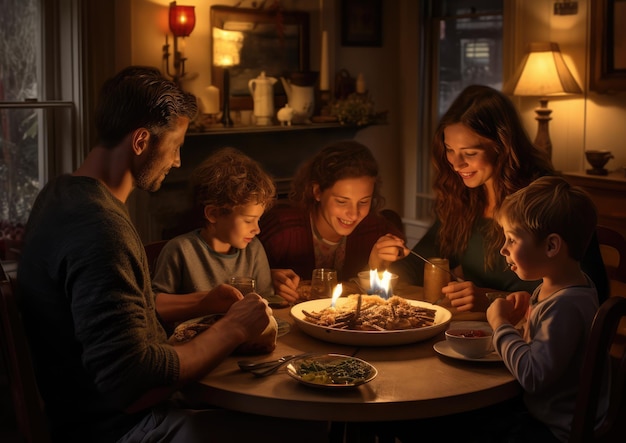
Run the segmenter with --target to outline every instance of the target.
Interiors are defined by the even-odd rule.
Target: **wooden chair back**
[[[594,319],[582,370],[577,400],[569,443],[610,442],[624,441],[626,434],[626,339],[617,333],[620,320],[626,316],[626,298],[617,296],[610,298],[601,305]],[[609,382],[609,406],[607,415],[595,430],[597,410],[601,400],[603,382]],[[608,363],[610,374],[606,380],[606,367]]]
[[[608,276],[611,279],[626,283],[626,239],[618,232],[608,227],[599,225],[597,228],[597,235]]]
[[[29,348],[19,310],[16,298],[17,279],[11,278],[3,263],[0,267],[0,324],[1,330],[0,343],[7,367],[12,399],[15,411],[18,430],[26,443],[49,443],[51,439],[49,433],[49,427],[37,386]]]

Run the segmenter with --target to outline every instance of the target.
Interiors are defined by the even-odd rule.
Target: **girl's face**
[[[364,177],[342,179],[335,182],[333,186],[321,192],[318,184],[313,184],[313,193],[316,199],[320,203],[314,216],[314,223],[321,236],[328,241],[339,241],[341,237],[351,234],[357,226],[369,214],[376,180],[374,177],[362,176]]]
[[[208,232],[209,236],[209,245],[217,252],[227,254],[232,248],[241,249],[245,249],[255,236],[259,234],[260,230],[258,222],[265,209],[264,205],[251,203],[235,208],[232,213],[225,215],[209,216],[210,221],[213,223],[214,228]]]
[[[448,126],[444,129],[444,142],[447,159],[454,171],[458,173],[466,186],[470,188],[475,188],[490,182],[492,178],[494,170],[495,154],[494,150],[486,150],[481,144],[482,138],[477,134],[466,126],[460,123],[456,123]]]
[[[504,231],[505,239],[504,243],[500,250],[501,255],[505,257],[507,263],[511,270],[516,273],[519,278],[523,280],[538,280],[544,277],[542,271],[545,270],[545,264],[547,257],[545,253],[544,242],[537,243],[534,237],[528,232],[510,225],[509,221],[505,218],[499,221]]]

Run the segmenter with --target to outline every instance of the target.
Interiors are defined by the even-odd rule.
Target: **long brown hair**
[[[441,228],[438,234],[439,248],[443,256],[460,258],[467,247],[473,226],[482,219],[488,204],[487,192],[484,185],[476,188],[467,187],[447,159],[444,141],[444,129],[450,125],[460,123],[476,133],[482,140],[481,147],[491,153],[490,157],[495,159],[492,176],[495,190],[495,209],[497,210],[506,196],[526,186],[539,176],[554,174],[553,166],[545,153],[536,148],[530,140],[511,101],[502,93],[492,88],[481,85],[471,85],[463,90],[441,119],[435,133],[432,149],[432,161],[435,173],[433,186],[436,198],[435,211],[441,223]],[[485,229],[485,245],[486,269],[492,269],[498,256],[503,234],[498,224],[491,220]]]

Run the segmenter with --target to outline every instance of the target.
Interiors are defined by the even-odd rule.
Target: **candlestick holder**
[[[223,73],[223,109],[221,121],[224,127],[233,127],[233,121],[230,116],[230,79],[230,74],[229,69],[225,66]]]
[[[319,105],[319,110],[318,114],[322,116],[330,116],[330,110],[331,94],[329,90],[319,90],[319,97],[318,101]]]

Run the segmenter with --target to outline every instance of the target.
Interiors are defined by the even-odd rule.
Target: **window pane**
[[[9,123],[2,131],[2,138],[0,138],[0,149],[2,153],[0,160],[0,219],[17,223],[25,223],[34,199],[40,188],[39,124],[43,116],[43,110],[23,109],[0,109],[0,113],[3,123]]]
[[[40,129],[44,111],[31,108],[1,106],[0,111],[0,258],[15,258],[9,253],[21,235],[19,226],[25,223],[35,196],[40,189],[41,179]],[[39,60],[38,56],[39,28],[39,0],[0,0],[0,71],[0,102],[23,102],[27,99],[37,98],[38,85],[37,78]]]
[[[471,84],[484,84],[501,90],[502,82],[502,14],[484,13],[470,11],[465,8],[459,8],[454,16],[441,18],[439,24],[439,43],[438,47],[439,71],[438,117],[442,116],[461,90]],[[491,2],[494,7],[502,1]]]

